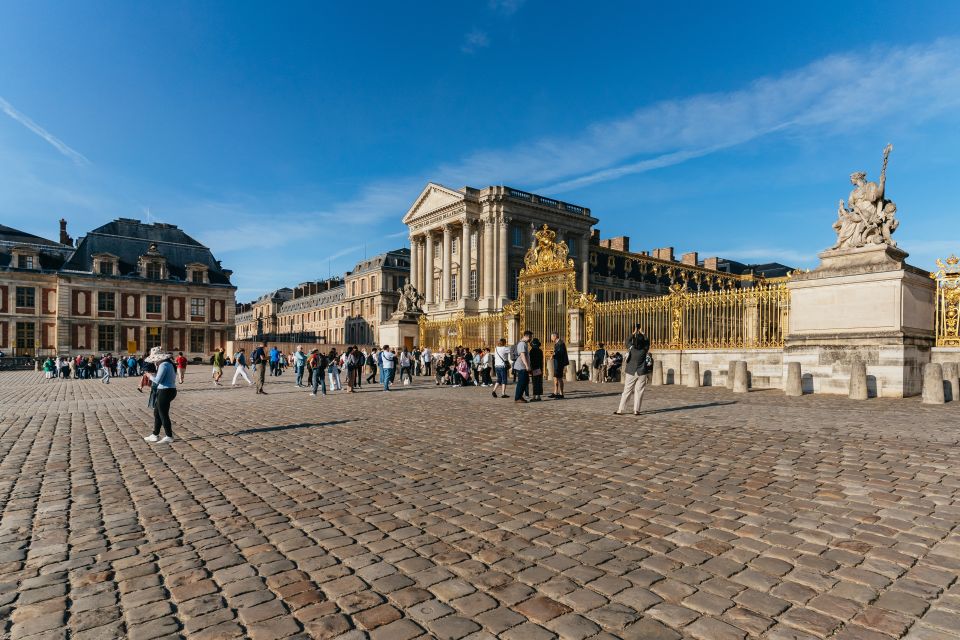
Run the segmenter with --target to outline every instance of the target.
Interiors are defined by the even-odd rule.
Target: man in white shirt
[[[395,365],[396,356],[395,355],[388,345],[384,345],[380,353],[381,363],[381,383],[382,381],[384,391],[389,392],[390,390],[390,383]]]
[[[433,353],[429,347],[425,347],[422,352],[421,357],[422,362],[423,366],[423,374],[429,377],[432,373],[432,361]]]
[[[533,337],[532,331],[526,330],[521,339],[516,346],[517,357],[513,365],[513,368],[516,374],[516,384],[514,397],[515,403],[527,403],[523,396],[528,387],[530,370],[529,351],[529,342]]]

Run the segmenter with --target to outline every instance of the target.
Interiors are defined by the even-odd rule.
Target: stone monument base
[[[379,332],[379,338],[381,345],[386,344],[396,348],[404,348],[411,349],[419,343],[419,314],[401,313],[395,313],[391,318],[380,325]]]
[[[922,366],[930,361],[930,350],[934,343],[933,323],[935,303],[935,286],[928,273],[904,263],[907,253],[899,249],[881,244],[854,249],[829,250],[819,254],[822,264],[814,271],[794,274],[788,284],[791,296],[790,326],[784,349],[784,366],[791,361],[801,362],[804,389],[822,393],[848,393],[851,362],[859,359],[866,363],[869,394],[882,397],[905,397],[919,394],[922,390]]]

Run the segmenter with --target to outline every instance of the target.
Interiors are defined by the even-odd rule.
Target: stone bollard
[[[940,363],[928,363],[924,366],[923,375],[923,380],[922,403],[927,404],[944,404],[944,400],[943,369]]]
[[[686,386],[692,388],[696,388],[700,387],[700,366],[698,361],[691,361],[689,364],[690,371],[687,375],[687,382]]]
[[[652,379],[651,384],[654,386],[659,386],[663,385],[663,362],[655,358],[653,366]]]
[[[861,360],[854,360],[851,365],[851,371],[849,385],[849,399],[864,400],[868,399],[866,368],[866,364]]]
[[[728,363],[727,375],[726,384],[726,388],[731,390],[734,388],[734,384],[736,365],[737,360],[730,360]]]
[[[788,364],[787,377],[785,385],[785,396],[802,396],[803,394],[801,379],[801,366],[799,362],[789,362]]]
[[[749,389],[749,379],[747,362],[743,360],[740,360],[735,362],[735,371],[733,389],[734,393],[746,393]]]
[[[950,386],[951,392],[950,400],[954,402],[960,401],[960,378],[958,378],[958,374],[960,374],[960,365],[955,362],[948,362],[942,364],[944,380],[948,382]]]

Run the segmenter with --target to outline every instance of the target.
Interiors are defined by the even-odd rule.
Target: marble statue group
[[[841,199],[838,208],[838,218],[833,227],[837,234],[837,240],[832,249],[858,248],[874,244],[885,244],[896,248],[896,243],[892,238],[892,234],[897,228],[900,222],[895,218],[896,204],[885,197],[886,169],[892,145],[888,144],[884,150],[883,160],[879,183],[867,180],[866,173],[860,171],[851,175],[851,182],[854,186],[846,204]]]

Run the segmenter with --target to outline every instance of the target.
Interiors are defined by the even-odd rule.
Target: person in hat
[[[152,348],[150,354],[145,360],[157,367],[156,373],[146,373],[157,388],[154,406],[154,428],[152,434],[143,439],[148,442],[165,444],[173,442],[172,426],[169,414],[170,405],[177,395],[176,383],[177,375],[172,356],[169,352],[165,352],[160,346]],[[159,437],[161,425],[164,431],[164,438]]]

